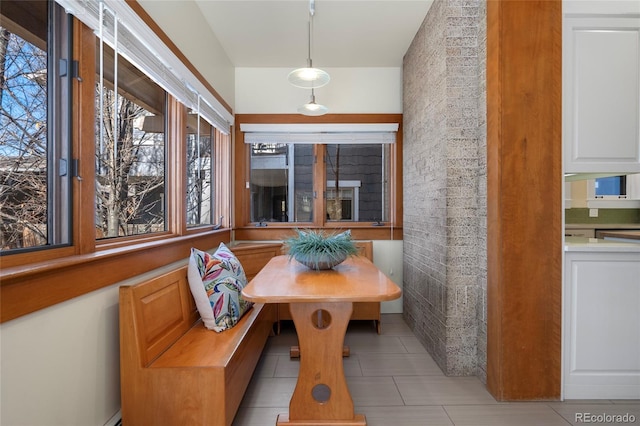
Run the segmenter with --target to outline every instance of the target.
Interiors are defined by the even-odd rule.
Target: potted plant
[[[293,258],[299,262],[312,269],[319,270],[330,269],[344,261],[349,256],[357,254],[358,251],[352,238],[350,230],[345,231],[337,234],[327,234],[322,231],[306,230],[296,230],[296,236],[286,240],[285,243],[288,249],[289,259]]]

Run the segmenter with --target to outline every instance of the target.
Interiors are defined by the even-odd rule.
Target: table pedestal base
[[[300,358],[300,350],[299,346],[291,346],[290,349],[290,358]],[[343,357],[350,357],[350,349],[348,346],[344,346],[343,351]]]
[[[293,421],[289,420],[288,414],[280,414],[278,416],[276,426],[284,426],[288,425],[293,426],[367,426],[366,420],[364,415],[360,414],[356,414],[354,420],[303,420]]]
[[[344,376],[343,359],[344,339],[353,308],[352,302],[301,302],[290,304],[290,310],[296,329],[301,357],[298,379],[290,402],[288,415],[283,414],[278,417],[277,426],[291,425],[300,426],[366,426],[365,416],[355,414],[353,402]]]

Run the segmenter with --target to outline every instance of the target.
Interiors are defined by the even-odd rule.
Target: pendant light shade
[[[320,69],[313,67],[311,56],[312,37],[313,27],[313,18],[315,14],[315,5],[314,0],[310,0],[309,7],[308,41],[308,50],[307,67],[296,69],[289,73],[288,80],[292,85],[301,88],[310,89],[322,87],[331,81],[328,73]]]
[[[316,103],[313,88],[312,89],[311,100],[307,103],[298,107],[298,112],[304,115],[311,116],[318,116],[326,114],[328,112],[328,108],[323,105]]]
[[[288,75],[288,81],[294,86],[301,88],[319,88],[329,83],[330,77],[328,73],[318,68],[307,67],[294,70]]]

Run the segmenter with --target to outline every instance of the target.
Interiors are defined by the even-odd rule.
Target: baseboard
[[[118,410],[105,424],[104,426],[122,426],[122,419],[121,410]]]

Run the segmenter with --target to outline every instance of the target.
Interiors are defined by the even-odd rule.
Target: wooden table
[[[401,289],[385,276],[371,261],[361,256],[351,257],[331,270],[313,271],[285,255],[272,258],[267,264],[242,291],[244,299],[259,303],[289,303],[291,313],[297,332],[301,356],[298,380],[290,402],[288,414],[279,414],[275,425],[318,426],[362,426],[367,424],[364,414],[354,414],[354,407],[344,374],[342,354],[345,334],[351,315],[354,302],[376,302],[392,300],[401,296]]]

